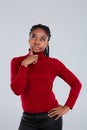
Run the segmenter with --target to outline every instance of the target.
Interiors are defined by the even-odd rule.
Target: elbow
[[[81,82],[77,82],[79,83],[76,83],[76,91],[78,92],[78,96],[81,90],[82,86]]]
[[[12,88],[12,90],[15,95],[20,96],[21,94],[22,93]]]
[[[20,88],[16,86],[15,88],[15,86],[11,84],[10,87],[11,85],[11,89],[15,95],[20,96],[22,94],[21,90],[17,89]]]
[[[82,87],[82,84],[79,80],[78,78],[76,81],[75,79],[74,85],[77,86],[77,87],[80,91]]]
[[[82,87],[82,83],[80,81],[78,85],[79,87],[80,90]]]
[[[20,96],[22,94],[17,91],[12,90],[13,92],[16,96]]]

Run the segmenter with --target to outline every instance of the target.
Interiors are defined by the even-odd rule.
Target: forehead
[[[32,34],[41,35],[42,36],[46,36],[47,37],[48,36],[45,30],[41,28],[36,28],[38,29],[34,29],[31,33]]]

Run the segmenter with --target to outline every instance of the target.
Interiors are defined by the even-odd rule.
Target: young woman
[[[17,95],[21,95],[21,99],[23,110],[23,114],[21,120],[20,125],[18,130],[62,130],[62,116],[67,113],[70,109],[72,109],[78,97],[81,88],[81,84],[77,77],[60,61],[58,59],[49,57],[49,41],[51,36],[49,27],[46,26],[41,24],[39,24],[32,26],[32,27],[29,34],[29,44],[30,48],[28,54],[24,56],[18,57],[13,58],[11,62],[11,88],[13,92]],[[64,80],[66,82],[67,82],[70,87],[70,92],[67,100],[64,105],[59,105],[59,104],[52,90],[53,86],[53,82],[56,76],[58,76]]]

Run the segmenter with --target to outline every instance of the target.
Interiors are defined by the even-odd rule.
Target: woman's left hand
[[[48,116],[51,118],[55,116],[57,116],[55,120],[59,119],[59,117],[60,117],[68,112],[70,109],[68,106],[64,106],[60,105],[57,107],[52,109],[48,112]]]

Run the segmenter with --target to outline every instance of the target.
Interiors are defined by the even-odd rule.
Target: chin
[[[33,50],[34,53],[38,53],[43,52],[38,50]]]
[[[32,51],[38,53],[42,52],[42,50],[38,49],[32,49]]]

